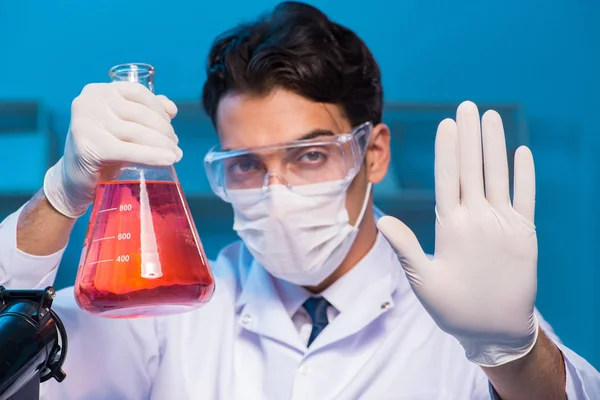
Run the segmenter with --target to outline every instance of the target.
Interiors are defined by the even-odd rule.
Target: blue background
[[[536,221],[540,240],[538,307],[567,344],[585,356],[596,366],[600,366],[600,296],[596,288],[600,278],[598,215],[598,128],[600,52],[599,2],[590,0],[557,0],[540,3],[511,0],[491,2],[478,0],[450,1],[323,0],[309,2],[320,7],[334,19],[356,31],[368,44],[382,67],[386,101],[420,103],[444,102],[456,105],[465,98],[480,103],[512,103],[521,105],[530,143],[536,160],[538,192]],[[156,90],[178,101],[198,101],[204,77],[204,61],[215,35],[276,5],[276,0],[210,2],[186,0],[157,1],[59,0],[47,2],[0,1],[0,101],[31,100],[41,101],[51,118],[50,127],[62,145],[69,121],[70,103],[87,83],[107,80],[107,68],[120,62],[139,61],[153,64],[157,68]],[[25,194],[40,186],[46,166],[25,134],[20,142],[13,137],[0,141],[0,190]],[[57,287],[72,283],[87,222],[84,217],[78,224],[61,268]],[[208,133],[200,146],[182,144],[189,162],[176,167],[187,183],[204,179],[201,161],[205,144],[217,140]],[[212,233],[199,225],[209,255],[214,255],[220,245],[235,237],[226,223]],[[431,154],[423,154],[431,164]]]

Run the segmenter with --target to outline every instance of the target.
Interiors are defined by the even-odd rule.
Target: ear
[[[385,176],[388,170],[391,158],[390,139],[391,134],[387,125],[380,123],[373,127],[371,134],[370,140],[365,159],[367,175],[368,181],[374,184],[381,182]]]

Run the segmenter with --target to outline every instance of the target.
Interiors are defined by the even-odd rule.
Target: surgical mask
[[[340,180],[309,185],[295,186],[292,191],[283,185],[270,185],[264,194],[261,189],[232,190],[228,192],[234,211],[234,228],[256,260],[273,276],[303,286],[315,286],[319,284],[335,271],[345,258],[354,242],[367,207],[372,183],[368,184],[361,211],[354,226],[349,223],[349,216],[345,205],[346,191],[340,191]]]

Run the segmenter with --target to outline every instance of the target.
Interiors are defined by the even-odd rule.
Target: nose
[[[265,175],[263,179],[263,190],[265,190],[272,185],[282,185],[291,188],[290,183],[286,179],[285,175],[286,167],[285,161],[283,155],[278,152],[272,153],[274,154],[263,155],[261,160],[265,171]]]
[[[285,180],[277,173],[268,173],[268,185],[283,184],[285,184]]]
[[[289,188],[290,188],[290,184],[279,173],[275,172],[267,171],[264,178],[263,185],[263,189],[266,189],[268,186],[273,185],[283,185]]]

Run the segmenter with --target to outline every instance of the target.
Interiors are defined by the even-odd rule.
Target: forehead
[[[222,147],[231,149],[261,146],[293,141],[314,130],[328,130],[337,134],[350,132],[352,127],[339,106],[331,104],[314,102],[292,92],[280,89],[263,96],[253,96],[245,94],[227,94],[220,102],[217,112],[217,128]]]

